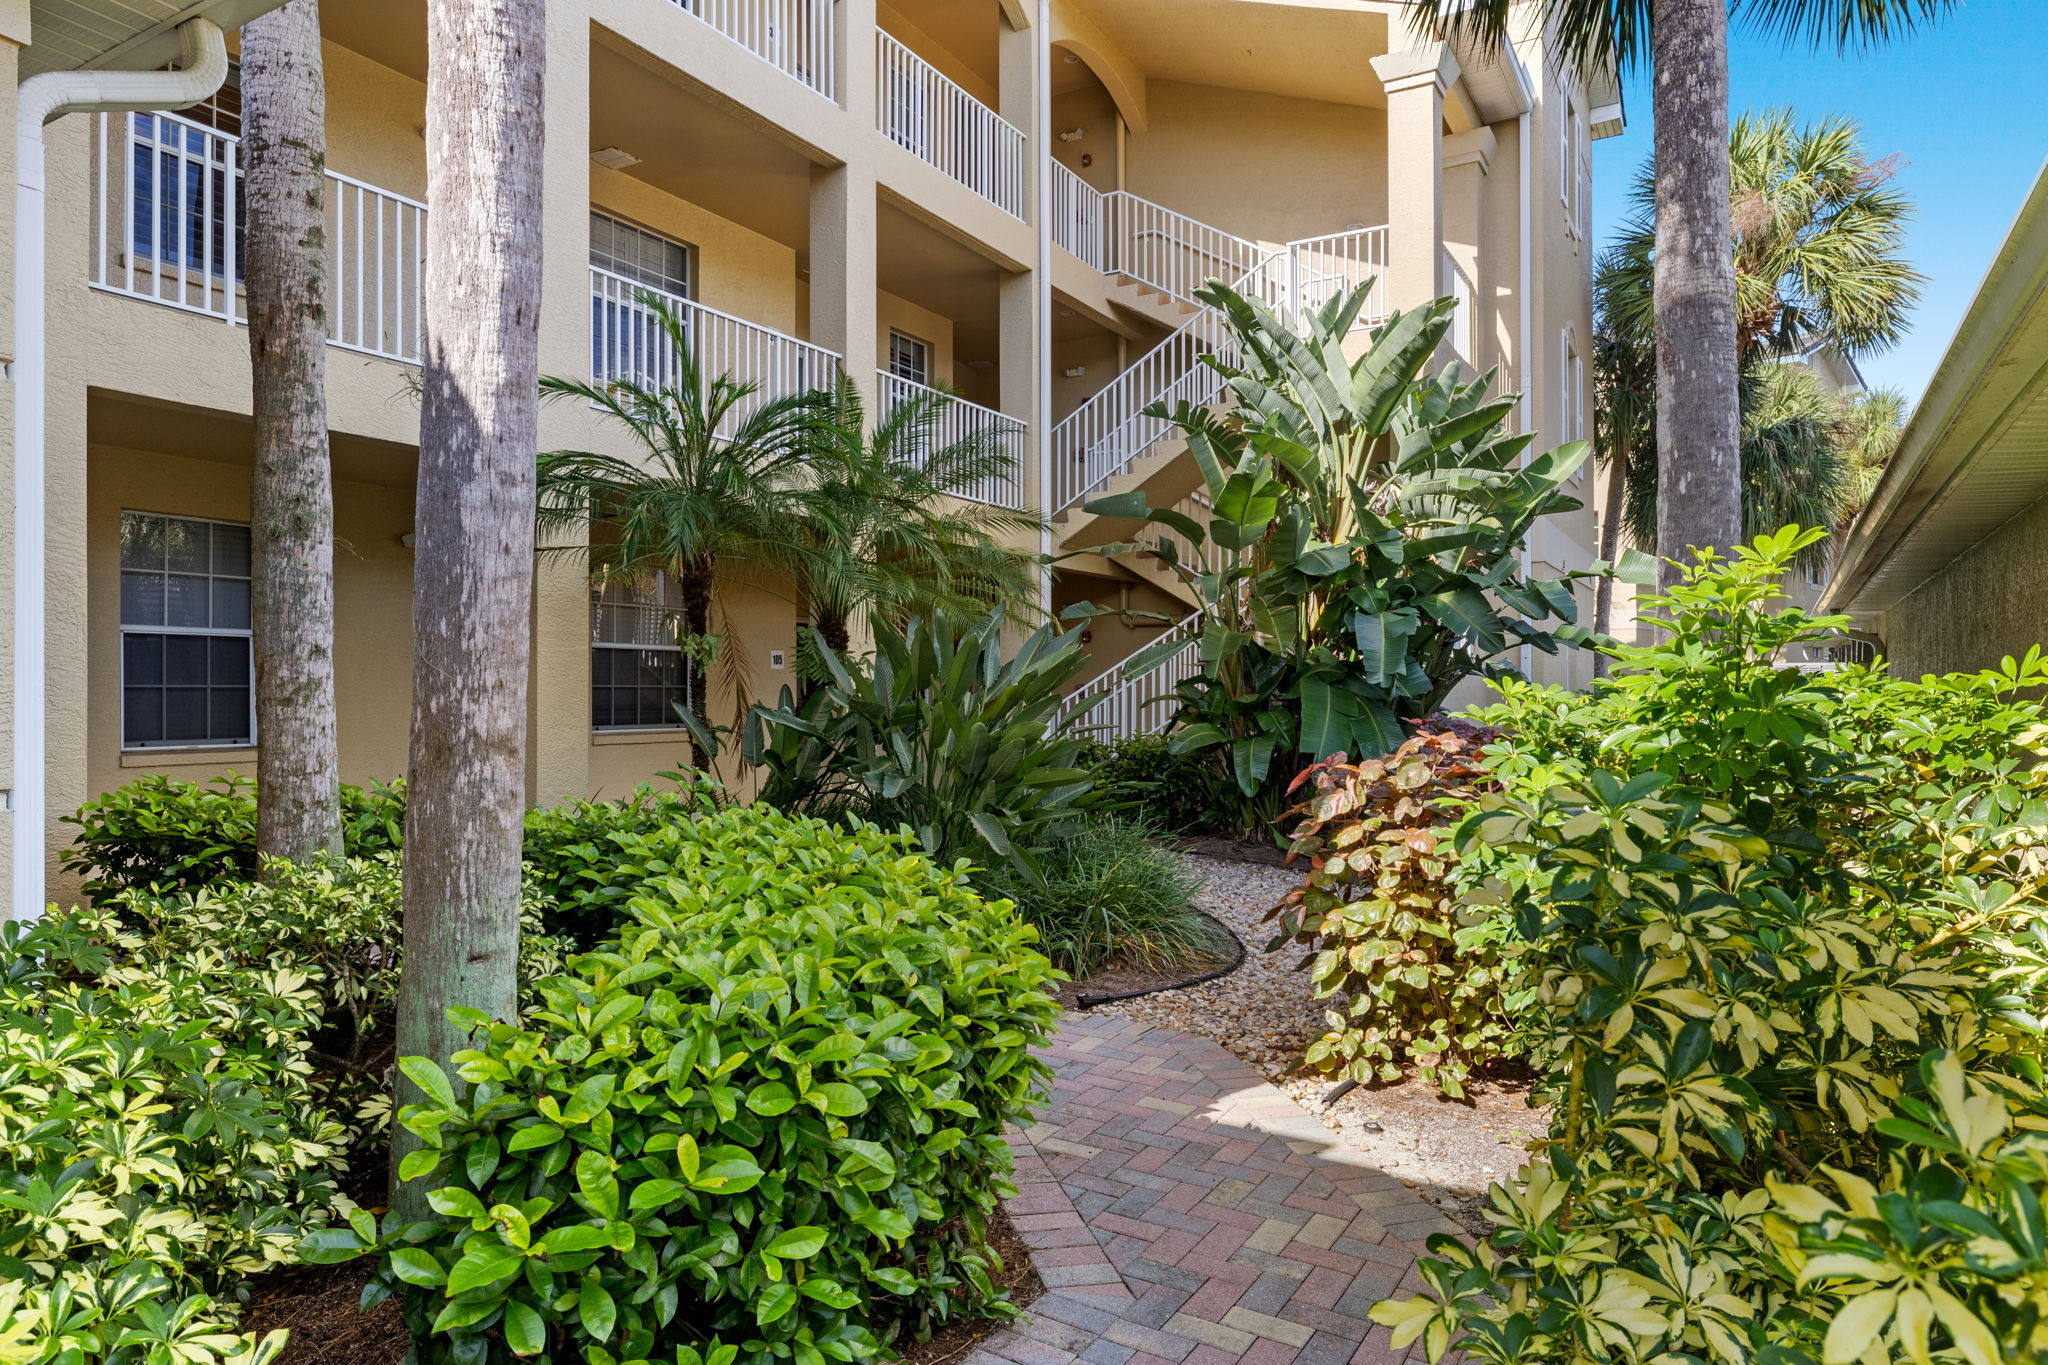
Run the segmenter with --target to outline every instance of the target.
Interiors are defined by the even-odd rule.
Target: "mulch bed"
[[[362,1290],[375,1268],[368,1258],[335,1266],[298,1268],[270,1273],[250,1281],[254,1297],[244,1312],[244,1330],[264,1334],[281,1327],[291,1335],[277,1365],[402,1365],[411,1342],[397,1303],[390,1299],[365,1316],[357,1310]],[[1044,1292],[1028,1249],[1018,1236],[1001,1206],[988,1223],[989,1243],[1002,1259],[1003,1269],[996,1281],[1020,1310]],[[905,1348],[904,1365],[947,1365],[1005,1324],[1001,1320],[958,1318],[927,1342]]]
[[[244,1330],[264,1334],[282,1327],[291,1334],[278,1365],[400,1365],[410,1346],[410,1338],[397,1302],[389,1299],[367,1315],[357,1311],[362,1290],[374,1271],[374,1260],[368,1258],[343,1264],[276,1271],[250,1281],[254,1297],[244,1313]]]

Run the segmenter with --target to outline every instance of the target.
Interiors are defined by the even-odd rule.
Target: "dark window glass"
[[[121,532],[121,601],[124,747],[253,744],[249,528],[198,519],[124,513]]]

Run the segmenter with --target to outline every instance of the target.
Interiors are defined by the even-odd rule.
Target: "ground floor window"
[[[123,696],[122,746],[126,748],[247,746],[255,742],[250,590],[250,529],[245,525],[127,511],[121,520],[121,681]]]
[[[592,585],[592,725],[597,731],[679,727],[678,707],[690,704],[696,669],[677,641],[681,628],[681,602],[674,576],[664,571],[638,582],[604,581]]]

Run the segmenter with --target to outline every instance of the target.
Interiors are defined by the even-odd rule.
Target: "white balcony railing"
[[[240,139],[169,114],[107,114],[95,118],[90,284],[97,288],[239,323],[248,320],[243,265],[243,196]],[[426,205],[330,171],[325,193],[330,295],[328,336],[332,345],[415,364],[422,360]]]
[[[929,436],[930,449],[943,450],[971,439],[999,446],[1014,459],[1016,474],[1008,478],[986,478],[949,491],[968,500],[1010,509],[1022,509],[1026,504],[1021,479],[1026,452],[1026,423],[952,395],[942,395],[951,399],[939,410]],[[877,374],[883,412],[920,397],[930,398],[943,392],[882,370]],[[928,451],[918,452],[919,462]]]
[[[673,0],[677,6],[827,99],[837,99],[837,55],[835,31],[834,0]]]
[[[1088,184],[1064,164],[1055,161],[1052,168],[1051,213],[1051,234],[1054,242],[1097,271],[1108,272],[1111,259],[1106,247],[1104,194]]]
[[[1021,220],[1025,212],[1025,134],[885,31],[877,34],[877,114],[879,131],[914,155]]]
[[[725,434],[773,399],[834,386],[843,361],[836,353],[594,266],[591,270],[592,312],[592,373],[596,383],[627,382],[657,390],[675,385],[681,372],[682,356],[652,306],[656,299],[679,315],[690,357],[705,383],[726,374],[755,390],[727,419]]]
[[[1079,688],[1056,713],[1055,723],[1094,733],[1096,738],[1104,740],[1164,732],[1172,724],[1177,708],[1177,688],[1181,682],[1198,674],[1201,668],[1200,639],[1204,613],[1197,611],[1179,622],[1163,635],[1130,657],[1149,653],[1168,639],[1181,641],[1181,647],[1144,669],[1127,675],[1128,658]]]
[[[1107,489],[1113,480],[1151,453],[1176,429],[1169,420],[1148,415],[1147,409],[1161,403],[1170,413],[1184,403],[1200,406],[1216,403],[1224,393],[1224,381],[1201,357],[1211,354],[1229,364],[1237,358],[1236,342],[1221,313],[1206,307],[1054,427],[1050,510],[1059,513]],[[1385,228],[1373,228],[1302,240],[1267,253],[1236,277],[1218,275],[1240,292],[1295,316],[1384,273]],[[1194,259],[1241,260],[1242,256],[1215,241],[1216,229],[1194,234],[1182,253],[1154,252],[1153,261],[1176,263],[1166,272],[1182,280]],[[1363,329],[1385,320],[1384,287],[1376,283],[1354,325]],[[1111,246],[1121,241],[1120,231],[1112,230]],[[1163,224],[1168,220],[1148,216],[1143,222]]]

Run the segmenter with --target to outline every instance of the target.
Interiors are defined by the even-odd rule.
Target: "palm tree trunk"
[[[684,632],[693,642],[701,642],[710,636],[716,565],[711,556],[685,561],[679,568],[677,582]],[[693,716],[706,734],[711,730],[706,672],[701,653],[685,650],[685,664],[689,671],[688,703]],[[702,772],[710,771],[710,756],[694,734],[691,740],[693,767]]]
[[[1598,557],[1612,567],[1620,551],[1620,532],[1626,492],[1629,452],[1625,444],[1609,459],[1609,476],[1599,538]],[[1593,630],[1596,635],[1607,636],[1611,630],[1614,578],[1610,572],[1596,580]],[[1595,651],[1593,673],[1595,678],[1606,677],[1610,661],[1607,653]]]
[[[531,590],[534,570],[541,274],[545,6],[529,0],[429,0],[427,318],[416,522],[414,686],[404,880],[404,964],[397,1011],[398,1053],[445,1063],[466,1037],[444,1017],[449,1006],[470,1006],[502,1020],[516,1014]],[[392,1206],[409,1220],[424,1217],[427,1180],[396,1186]],[[394,1158],[417,1144],[398,1128]],[[399,1102],[418,1100],[417,1089],[400,1080]]]
[[[1662,573],[1668,585],[1678,570],[1669,562],[1692,546],[1728,549],[1741,539],[1738,387],[1729,162],[1727,0],[1653,0],[1653,98],[1656,230],[1654,305],[1657,331],[1659,504],[1657,552],[1667,560]]]
[[[847,653],[851,645],[850,623],[844,614],[833,609],[819,608],[816,613],[814,628],[822,643],[841,656]]]
[[[342,852],[334,667],[333,496],[324,381],[329,288],[324,204],[325,106],[318,0],[293,0],[244,27],[242,53],[246,206],[246,266],[253,390],[252,597],[259,784],[257,851],[269,857],[303,860],[320,851]]]

